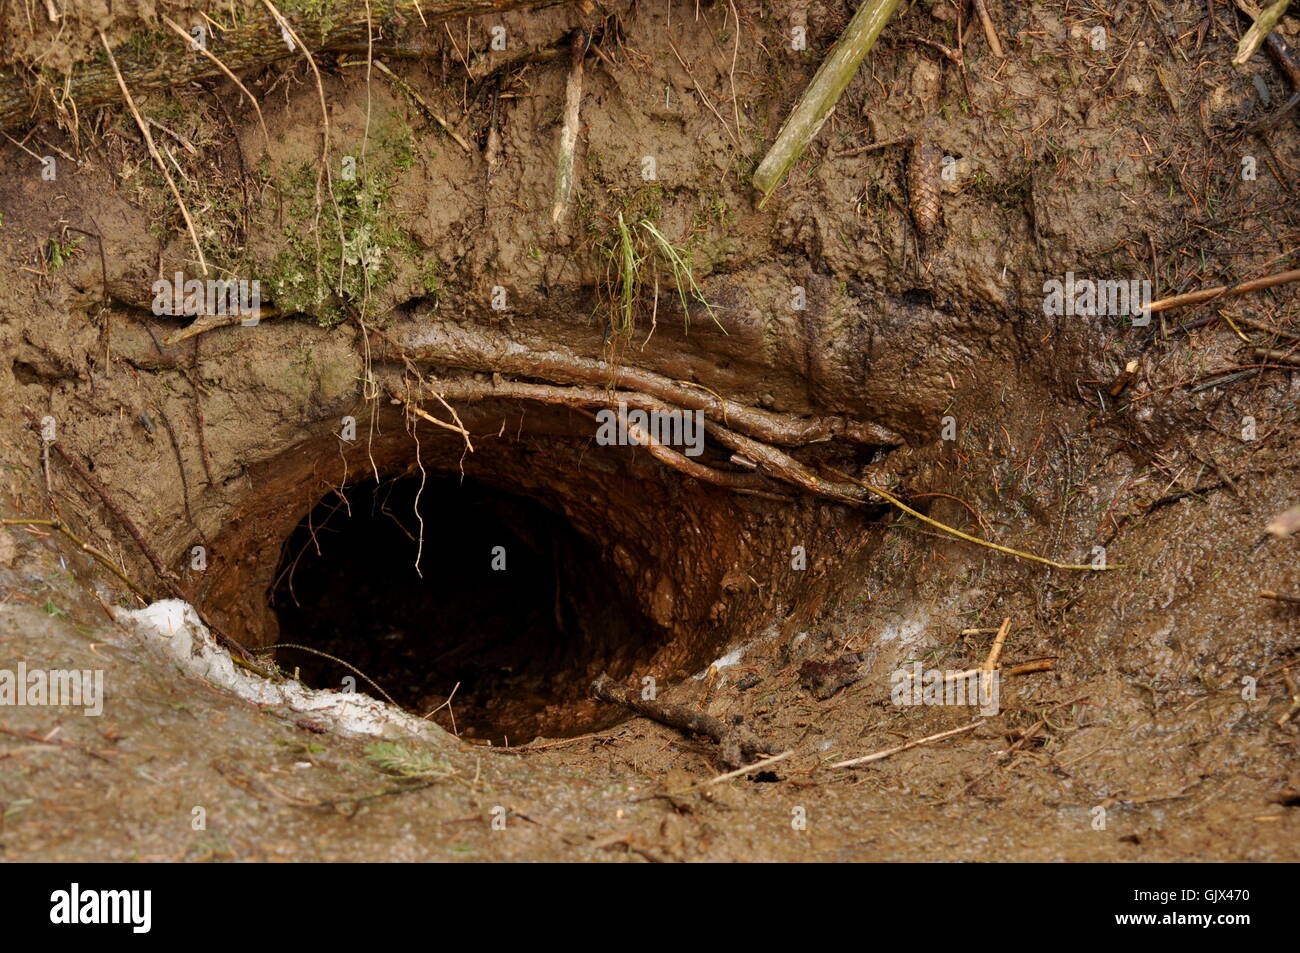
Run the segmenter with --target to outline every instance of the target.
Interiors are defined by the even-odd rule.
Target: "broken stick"
[[[739,767],[743,762],[742,758],[758,755],[773,755],[779,753],[780,749],[761,740],[744,724],[727,725],[718,718],[680,706],[643,698],[640,694],[620,685],[603,674],[591,685],[591,692],[598,699],[623,706],[643,716],[683,732],[706,736],[722,746],[722,759]]]
[[[983,723],[986,719],[982,718],[961,727],[932,735],[901,745],[879,751],[862,757],[834,763],[829,767],[836,768],[845,768],[873,762],[922,745],[968,732],[973,730]]]

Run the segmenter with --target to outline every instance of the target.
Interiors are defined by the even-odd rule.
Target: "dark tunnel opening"
[[[603,557],[598,543],[579,533],[565,518],[534,499],[461,478],[415,476],[352,485],[321,500],[292,533],[283,550],[270,600],[280,627],[279,642],[306,646],[347,662],[378,684],[399,704],[471,740],[518,744],[539,736],[566,737],[610,726],[620,715],[589,700],[589,683],[603,671],[622,679],[651,657],[668,637],[643,614],[625,578]],[[313,688],[343,689],[351,676],[358,691],[378,694],[351,670],[329,659],[294,648],[279,648],[276,661]]]

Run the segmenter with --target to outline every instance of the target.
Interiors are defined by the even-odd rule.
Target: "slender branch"
[[[753,186],[762,194],[762,204],[767,200],[819,131],[897,7],[900,0],[864,0],[861,6],[817,71],[805,92],[782,127],[774,143],[752,177]]]

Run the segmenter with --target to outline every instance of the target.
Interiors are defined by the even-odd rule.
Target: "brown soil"
[[[1228,64],[1243,25],[1221,5],[1158,2],[1111,20],[1045,3],[990,3],[1008,56],[996,60],[978,28],[965,34],[961,68],[915,37],[957,47],[954,5],[943,0],[902,8],[785,186],[760,210],[747,178],[853,9],[838,2],[765,12],[683,4],[517,11],[435,30],[385,25],[384,43],[419,45],[421,58],[386,60],[423,106],[355,53],[321,57],[321,89],[304,61],[282,61],[242,77],[260,101],[269,136],[232,83],[138,92],[216,274],[261,280],[273,317],[168,343],[189,321],[149,310],[156,277],[202,274],[178,206],[125,108],[10,129],[0,196],[0,503],[5,519],[58,517],[158,599],[180,590],[224,634],[248,647],[304,643],[343,659],[449,731],[406,748],[439,764],[434,782],[395,778],[369,742],[186,678],[106,610],[140,604],[119,580],[46,526],[0,526],[0,667],[104,669],[108,694],[102,718],[34,706],[0,710],[0,857],[7,859],[1294,860],[1300,857],[1300,726],[1291,719],[1300,610],[1256,592],[1300,593],[1297,541],[1265,535],[1268,520],[1297,501],[1300,382],[1287,361],[1258,361],[1243,342],[1286,350],[1297,299],[1294,285],[1159,314],[1143,329],[1122,318],[1044,317],[1043,282],[1065,275],[1151,280],[1157,297],[1294,268],[1297,129],[1289,119],[1253,137],[1234,130],[1288,99],[1292,89],[1263,52],[1241,71]],[[609,365],[625,369],[619,388],[713,394],[766,422],[831,421],[826,439],[780,445],[808,468],[885,486],[936,521],[1062,563],[1089,563],[1101,546],[1113,572],[1059,570],[957,540],[873,497],[856,506],[800,491],[762,465],[743,493],[690,477],[638,448],[602,446],[584,409],[500,395],[509,383],[605,388]],[[1011,618],[1003,665],[1050,659],[1052,669],[1004,679],[1000,712],[970,732],[851,769],[830,765],[971,723],[973,707],[892,705],[891,674],[912,664],[953,671],[980,665],[1003,618]],[[719,746],[591,699],[587,687],[603,671],[628,686],[654,679],[661,700],[743,723],[790,757],[748,777],[695,788],[728,768]],[[630,334],[616,328],[618,217],[651,224],[687,252],[704,297],[683,307],[670,270],[636,231],[646,268]],[[65,69],[94,56],[99,13],[11,27],[5,63]],[[573,206],[558,227],[550,214],[571,30],[589,29]],[[920,238],[908,208],[908,148],[855,149],[907,134],[956,161],[942,191],[942,231]],[[57,453],[45,464],[33,420],[50,416],[58,442],[134,525],[175,582],[161,580],[116,513]],[[277,649],[274,664],[321,688],[353,672],[296,649]],[[742,481],[750,470],[713,431],[697,461]],[[110,25],[114,44],[157,26],[149,3]],[[322,160],[321,93],[328,105],[333,196],[316,188]],[[432,399],[420,380],[488,395]],[[791,17],[808,24],[809,50],[789,49]],[[471,438],[411,415],[397,393]],[[1138,375],[1118,396],[1110,385],[1132,359]],[[488,49],[494,25],[507,27],[507,51]],[[708,419],[740,433],[751,418]],[[54,182],[34,156],[56,156]],[[468,151],[427,115],[447,119]]]

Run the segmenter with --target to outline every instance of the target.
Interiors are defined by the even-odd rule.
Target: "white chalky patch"
[[[405,733],[434,737],[439,733],[437,727],[391,705],[359,693],[312,690],[293,680],[273,682],[250,673],[236,666],[227,650],[218,644],[189,603],[173,599],[156,602],[140,610],[116,609],[118,620],[130,623],[153,644],[167,652],[185,672],[259,705],[280,705],[325,721],[340,732],[357,735],[379,735]]]

